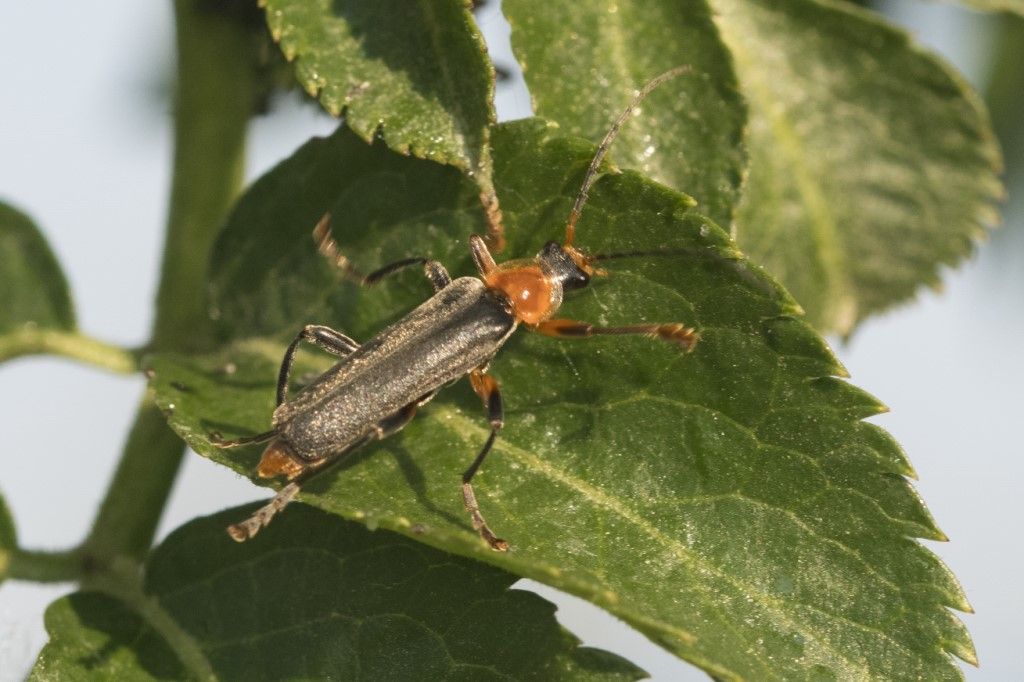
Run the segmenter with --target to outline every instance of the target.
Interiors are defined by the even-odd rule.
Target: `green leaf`
[[[345,123],[368,142],[379,133],[393,150],[452,165],[476,174],[485,190],[490,188],[491,165],[488,144],[488,126],[493,120],[493,69],[487,57],[485,46],[465,2],[458,0],[265,0],[267,24],[288,60],[294,60],[298,82],[334,116],[344,116]]]
[[[0,202],[0,301],[0,335],[16,331],[28,325],[32,327],[71,330],[75,324],[74,315],[66,281],[57,261],[42,235],[29,217],[5,203]]]
[[[141,598],[122,598],[95,592],[78,592],[55,602],[45,613],[50,640],[41,653],[30,679],[215,679],[511,680],[515,679],[636,680],[644,673],[623,659],[603,651],[584,648],[555,622],[553,605],[530,592],[509,589],[516,577],[500,570],[440,552],[385,531],[374,533],[300,504],[267,531],[267,541],[238,546],[223,532],[224,525],[254,509],[251,505],[190,522],[169,536],[149,559]]]
[[[0,496],[0,583],[2,583],[7,574],[9,565],[11,560],[11,554],[17,547],[17,541],[15,524],[11,514],[2,496]]]
[[[600,253],[667,247],[673,255],[609,261],[610,276],[565,301],[564,316],[605,324],[679,321],[698,327],[703,338],[690,355],[644,338],[611,337],[573,342],[517,332],[491,365],[504,393],[506,426],[475,484],[483,511],[496,531],[513,544],[508,554],[491,552],[473,531],[462,505],[459,477],[488,435],[479,401],[463,382],[443,392],[400,434],[357,454],[306,485],[301,499],[330,512],[403,533],[428,544],[491,563],[589,599],[623,619],[666,648],[720,677],[758,679],[835,678],[954,679],[960,674],[948,654],[974,660],[970,637],[945,607],[970,608],[952,574],[912,537],[943,538],[904,476],[913,473],[899,446],[883,430],[859,420],[883,410],[878,402],[838,377],[842,370],[821,338],[793,314],[797,305],[761,269],[747,262],[718,227],[690,211],[686,198],[629,171],[598,180],[580,223],[578,242]],[[269,428],[277,370],[286,342],[306,323],[330,324],[362,342],[428,296],[429,286],[415,270],[368,290],[346,283],[314,252],[310,228],[326,210],[335,216],[335,234],[353,261],[367,270],[403,256],[429,255],[443,260],[455,276],[472,273],[465,238],[480,225],[472,220],[476,189],[452,169],[394,155],[379,145],[369,149],[342,130],[328,139],[313,140],[255,184],[233,211],[216,250],[211,286],[221,334],[231,344],[209,357],[154,356],[152,386],[174,429],[200,453],[243,473],[251,473],[260,451],[215,449],[206,437],[214,429],[229,437],[258,433]],[[538,120],[498,126],[494,134],[497,184],[509,229],[509,256],[527,256],[558,236],[594,148],[580,140],[567,140]],[[295,376],[330,365],[330,359],[306,353]]]
[[[746,112],[728,54],[703,0],[633,3],[602,0],[587,2],[556,2],[533,0],[505,0],[501,7],[512,27],[512,44],[530,90],[536,114],[559,122],[567,133],[599,141],[607,131],[610,123],[645,82],[676,66],[689,65],[693,70],[652,93],[632,119],[619,133],[612,154],[621,163],[697,198],[701,211],[724,226],[731,223],[747,161],[743,140]]]
[[[820,330],[849,334],[860,320],[912,297],[921,285],[938,286],[941,266],[958,264],[997,216],[992,203],[1002,196],[999,152],[978,97],[948,66],[910,43],[905,33],[846,3],[810,0],[709,0],[727,50],[722,48],[704,2],[594,3],[548,3],[514,0],[503,5],[513,27],[513,41],[539,112],[594,140],[605,130],[610,112],[622,107],[623,91],[638,86],[660,70],[679,63],[693,64],[702,78],[664,85],[643,108],[651,120],[630,122],[614,152],[636,166],[647,158],[655,177],[699,199],[706,213],[723,224],[737,210],[733,233],[745,252],[781,279]],[[739,141],[744,111],[736,99],[732,62],[749,105],[750,176],[738,210],[734,205],[743,156]],[[681,99],[675,89],[686,86],[688,97]],[[669,117],[682,106],[689,115]]]
[[[911,298],[922,284],[937,286],[942,265],[953,266],[971,252],[972,245],[997,218],[993,204],[1002,194],[998,148],[979,99],[962,78],[933,55],[912,44],[905,33],[849,4],[810,0],[710,0],[722,34],[733,55],[743,91],[750,103],[750,178],[739,210],[737,239],[746,252],[782,279],[820,329],[848,334],[863,318]]]

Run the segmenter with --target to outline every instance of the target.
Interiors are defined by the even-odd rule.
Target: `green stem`
[[[152,342],[153,348],[181,350],[198,347],[205,339],[207,324],[205,277],[210,254],[217,231],[242,183],[245,137],[254,94],[251,36],[239,20],[198,7],[212,4],[192,0],[176,0],[178,66],[174,169],[164,255]]]
[[[139,370],[139,356],[137,352],[107,343],[77,332],[61,330],[26,327],[0,336],[0,362],[22,356],[44,354],[58,355],[118,373],[129,374]]]
[[[56,552],[25,550],[18,549],[10,552],[7,556],[7,566],[6,571],[7,577],[12,579],[46,583],[51,582],[65,582],[79,579],[82,575],[82,556],[77,550]]]
[[[198,0],[176,0],[175,5],[178,59],[174,168],[164,256],[151,349],[184,351],[201,347],[208,338],[209,321],[205,307],[205,280],[206,268],[217,230],[241,185],[246,128],[251,109],[254,87],[251,35],[243,24],[227,15],[199,8],[212,5]],[[184,454],[184,445],[147,394],[138,413],[118,466],[84,549],[90,559],[105,565],[121,556],[142,560],[149,548]]]
[[[153,402],[153,397],[147,393],[138,411],[119,463],[84,548],[91,560],[104,563],[111,557],[121,555],[142,559],[149,549],[158,523],[184,454],[184,443],[167,425],[166,419]]]

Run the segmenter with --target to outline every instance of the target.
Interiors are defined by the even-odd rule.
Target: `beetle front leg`
[[[485,521],[480,511],[471,482],[477,471],[492,448],[498,434],[503,425],[503,408],[499,385],[494,378],[480,370],[474,370],[470,375],[470,380],[474,390],[483,402],[491,425],[490,435],[479,453],[462,477],[462,489],[465,506],[471,517],[473,527],[494,551],[507,551],[509,547],[508,543],[494,534]]]
[[[600,335],[637,335],[660,339],[674,343],[682,347],[687,352],[691,351],[699,339],[699,332],[680,323],[666,324],[644,324],[604,327],[569,319],[553,319],[544,321],[532,326],[530,330],[546,335],[561,338],[585,338]]]

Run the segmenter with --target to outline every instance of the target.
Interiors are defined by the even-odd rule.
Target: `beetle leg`
[[[390,416],[384,419],[376,425],[376,431],[375,436],[379,441],[395,433],[403,428],[412,420],[416,413],[418,407],[428,402],[436,395],[437,391],[432,391],[418,399],[416,402],[407,405],[397,412]]]
[[[342,333],[322,325],[306,325],[293,340],[286,350],[279,372],[277,387],[277,407],[286,400],[289,377],[296,352],[299,345],[304,340],[337,356],[342,357],[358,349],[359,344]]]
[[[366,275],[362,274],[341,251],[330,230],[331,217],[329,213],[323,216],[314,229],[313,236],[319,252],[339,268],[349,278],[362,285],[373,285],[387,276],[413,265],[422,265],[426,275],[437,292],[451,282],[451,277],[440,262],[422,257],[409,257],[386,265]]]
[[[496,551],[508,551],[509,545],[505,540],[498,538],[488,526],[480,511],[471,482],[477,471],[492,448],[498,434],[503,425],[503,407],[499,385],[493,377],[478,369],[470,373],[470,380],[474,390],[484,403],[491,426],[491,432],[486,442],[468,469],[462,475],[462,489],[465,506],[471,516],[473,528],[478,531],[482,538]]]
[[[488,233],[486,239],[488,244],[496,253],[500,253],[504,250],[506,243],[504,235],[504,229],[503,218],[498,199],[495,192],[493,190],[480,193],[480,198],[488,228]]]
[[[224,439],[221,433],[217,431],[210,432],[207,437],[210,442],[215,446],[219,448],[225,449],[265,442],[277,435],[276,429],[252,436],[229,440]]]
[[[668,324],[643,324],[607,327],[596,326],[589,323],[567,319],[553,319],[544,321],[530,327],[533,331],[550,336],[561,338],[584,338],[599,335],[639,335],[674,342],[687,351],[692,350],[699,338],[699,332],[680,323]]]
[[[302,470],[289,474],[290,482],[279,490],[269,502],[244,520],[226,527],[227,533],[237,542],[243,542],[253,537],[292,501],[299,492],[302,485],[321,472],[343,459],[349,453],[366,444],[373,437],[369,435],[344,450],[322,459],[304,464]],[[267,471],[270,476],[282,473],[289,473],[282,467],[279,471]]]
[[[228,526],[227,531],[231,538],[238,542],[243,542],[253,537],[264,527],[269,524],[270,520],[290,503],[299,491],[299,482],[292,482],[285,486],[271,499],[269,503],[259,509],[242,522]]]
[[[287,396],[288,381],[298,345],[304,340],[313,344],[337,356],[347,355],[358,348],[359,344],[347,336],[328,327],[319,325],[307,325],[299,333],[287,348],[279,371],[276,396],[278,407],[284,402]],[[253,436],[226,441],[219,432],[208,433],[208,439],[219,448],[231,448],[268,441],[277,434],[276,429]]]
[[[469,245],[472,257],[477,268],[480,274],[485,277],[497,269],[495,261],[488,248],[486,239],[475,234],[470,236],[469,241]]]
[[[429,260],[424,263],[425,274],[431,282],[436,293],[451,283],[452,279],[445,267],[440,262],[433,260]]]

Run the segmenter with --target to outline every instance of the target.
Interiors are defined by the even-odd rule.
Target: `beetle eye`
[[[588,285],[590,280],[590,276],[582,270],[577,270],[573,275],[565,280],[562,287],[567,290],[573,290],[582,288]]]

